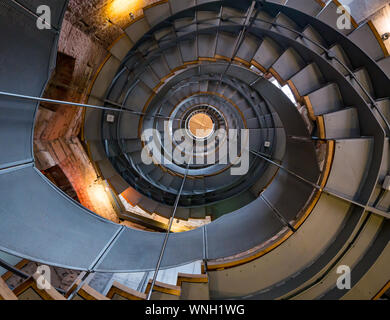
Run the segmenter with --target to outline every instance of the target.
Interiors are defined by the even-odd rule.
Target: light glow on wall
[[[113,1],[109,7],[109,17],[112,18],[119,18],[127,15],[128,16],[136,11],[144,7],[145,0],[113,0]]]

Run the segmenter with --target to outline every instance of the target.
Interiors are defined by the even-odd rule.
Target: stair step
[[[338,85],[334,83],[331,83],[309,94],[307,97],[310,102],[308,107],[313,109],[312,116],[316,116],[321,115],[326,113],[330,113],[342,109],[343,101]]]
[[[245,12],[240,11],[229,7],[222,7],[221,14],[221,25],[222,27],[236,25],[243,25],[245,21]],[[227,21],[227,20],[231,20],[232,21]]]
[[[361,68],[361,69],[355,72],[354,73],[354,74],[357,79],[357,80],[371,97],[374,97],[375,92],[372,83],[371,79],[369,74],[365,68]],[[355,80],[351,78],[351,83],[352,83],[354,87],[366,101],[370,103],[370,99],[369,98],[364,92],[362,88]]]
[[[387,57],[378,61],[378,64],[385,73],[389,79],[390,77],[390,56],[388,57]]]
[[[312,42],[309,40],[311,40],[320,45],[326,48],[327,46],[325,41],[317,31],[318,30],[314,29],[311,25],[309,25],[304,29],[303,34],[309,39],[307,39],[303,37],[297,37],[296,41],[304,45],[310,49],[318,54],[323,54],[324,50]]]
[[[306,64],[296,51],[292,47],[286,50],[272,66],[272,74],[276,77],[278,81],[285,82],[304,68]]]
[[[347,54],[345,52],[341,45],[337,44],[331,46],[329,50],[338,58],[338,60],[351,70],[352,70],[352,65]],[[333,59],[332,60],[328,60],[329,64],[330,62],[334,68],[344,75],[348,75],[348,71],[337,61]],[[323,54],[323,57],[325,57],[325,54]]]
[[[268,70],[276,61],[282,54],[283,50],[275,41],[268,37],[265,37],[259,48],[256,53],[253,59],[257,64],[261,66],[265,69]]]
[[[315,63],[311,63],[291,78],[291,82],[292,82],[294,87],[297,91],[298,96],[303,96],[308,94],[318,89],[323,85],[324,79],[322,74],[318,67]]]
[[[347,28],[343,29],[339,29],[337,26],[338,21],[342,18],[340,13],[338,13],[338,7],[339,7],[334,1],[330,1],[327,5],[317,16],[318,19],[324,22],[333,28],[345,35],[347,35],[353,31],[355,29],[356,25],[354,21],[351,21],[351,29]]]
[[[204,58],[214,58],[216,49],[217,42],[217,38],[215,34],[214,35],[204,34],[199,34],[197,38],[198,38],[198,56]]]
[[[180,50],[178,46],[175,46],[168,49],[164,50],[164,56],[168,66],[171,71],[183,65],[183,63],[184,63],[182,59]]]
[[[143,9],[145,17],[151,27],[153,27],[171,16],[171,10],[169,2],[158,2],[156,3],[148,6]]]
[[[170,5],[172,13],[173,14],[175,14],[179,12],[187,9],[196,5],[196,0],[169,0]]]
[[[153,94],[152,90],[145,84],[140,80],[130,93],[127,98],[127,101],[125,102],[125,106],[135,111],[142,112],[143,108],[152,94]],[[134,115],[130,115],[134,117],[136,116]],[[129,115],[131,114],[126,113]],[[153,69],[155,72],[154,68]]]
[[[292,0],[288,0],[286,4],[285,5],[305,13],[309,15],[314,17],[322,10],[323,6],[317,1],[312,1]]]
[[[5,293],[10,299],[15,300],[66,300],[66,298],[57,291],[53,286],[48,289],[40,289],[37,285],[37,281],[41,275],[35,272],[35,274],[23,282],[13,290],[13,295],[4,288]],[[17,299],[14,299],[16,295]]]
[[[122,61],[131,49],[132,48],[134,44],[126,34],[120,38],[116,42],[110,49],[110,53],[116,57],[119,61]]]
[[[188,220],[190,216],[190,210],[189,208],[179,207],[178,207],[176,211],[175,218],[177,218],[183,220]]]
[[[0,300],[18,300],[17,296],[14,293],[8,286],[4,280],[0,277]]]
[[[128,27],[125,29],[125,33],[126,33],[133,43],[137,43],[137,41],[141,39],[144,34],[150,29],[150,26],[145,18],[142,18],[134,22]]]
[[[358,139],[344,139],[336,140],[335,152],[332,167],[326,187],[326,189],[346,197],[349,199],[355,199],[364,181],[372,157],[374,140],[371,138],[362,138]]]
[[[164,78],[169,74],[170,74],[170,70],[169,66],[165,60],[163,55],[161,55],[157,58],[153,59],[153,60],[150,64],[150,66],[157,78],[160,80]],[[143,107],[145,103],[141,105]]]
[[[138,206],[142,208],[143,209],[148,212],[153,213],[155,212],[159,204],[155,201],[144,196],[138,204]]]
[[[281,25],[297,31],[301,31],[299,26],[292,20],[288,17],[282,13],[279,13],[275,21],[276,24],[280,24]],[[296,39],[297,35],[297,33],[289,30],[285,28],[277,26],[273,26],[270,31],[273,31],[293,39]]]
[[[384,99],[383,99],[376,101],[376,103],[383,116],[386,118],[388,123],[390,123],[390,99],[388,98]],[[377,120],[381,123],[382,127],[386,130],[388,136],[390,134],[389,130],[385,122],[382,117],[376,109],[373,109],[373,111],[376,116]]]
[[[140,202],[144,196],[137,191],[131,187],[128,187],[122,194],[122,195],[126,200],[128,202],[133,206],[137,206]]]
[[[326,139],[336,139],[355,138],[360,137],[360,130],[358,114],[357,109],[353,108],[349,108],[343,110],[323,115],[326,135]]]
[[[210,300],[209,287],[209,283],[208,276],[203,274],[198,275],[194,274],[190,274],[178,273],[177,285],[181,288],[180,300]]]
[[[180,47],[181,53],[183,60],[184,64],[186,62],[191,62],[197,60],[198,56],[197,55],[197,43],[196,36],[195,38],[187,40],[180,42]]]
[[[114,177],[109,178],[109,181],[114,190],[117,194],[120,194],[129,188],[129,184],[119,175],[112,176]]]
[[[373,21],[368,21],[352,32],[348,37],[354,43],[375,61],[377,61],[383,58],[388,55],[388,53],[384,45],[383,41],[380,37],[375,27],[372,22]]]
[[[232,58],[234,52],[234,46],[236,42],[236,36],[237,35],[226,32],[221,31],[218,35],[217,45],[216,50],[216,55],[219,56],[230,58]]]
[[[169,207],[165,205],[159,204],[155,210],[155,213],[166,218],[170,218],[171,217],[173,212],[173,208]]]
[[[190,211],[190,218],[197,219],[204,219],[206,216],[206,211],[205,207],[197,207],[195,208],[191,208]]]
[[[245,36],[240,46],[236,56],[240,59],[248,62],[252,61],[252,60],[256,53],[259,47],[259,39],[253,36],[249,35],[248,35],[246,36]]]

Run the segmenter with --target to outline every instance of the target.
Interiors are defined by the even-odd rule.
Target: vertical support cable
[[[178,205],[184,186],[189,170],[189,166],[191,161],[188,161],[185,174],[182,181],[180,188],[175,201],[172,216],[171,216],[167,232],[166,232],[164,240],[159,257],[156,267],[151,285],[149,292],[147,296],[147,300],[151,299],[152,292],[154,287],[161,264],[165,251],[169,237],[173,223],[177,209]]]

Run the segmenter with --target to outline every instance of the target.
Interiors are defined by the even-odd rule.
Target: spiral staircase
[[[371,21],[358,25],[352,20],[352,30],[337,30],[337,0],[324,3],[315,0],[245,1],[164,0],[144,8],[144,15],[134,19],[112,46],[91,87],[88,104],[102,108],[86,108],[83,135],[91,159],[117,195],[122,195],[130,204],[164,217],[184,220],[211,217],[212,223],[191,231],[170,234],[162,255],[161,250],[166,234],[135,230],[104,220],[67,197],[34,167],[32,140],[36,102],[7,95],[0,95],[0,198],[0,251],[44,264],[93,273],[124,273],[154,270],[160,258],[160,269],[167,269],[201,260],[204,266],[200,275],[179,275],[176,286],[150,282],[145,295],[115,282],[106,297],[84,284],[81,276],[65,297],[85,299],[145,299],[152,289],[152,299],[372,299],[388,289],[390,252],[390,196],[383,183],[389,175],[390,67],[389,54]],[[36,30],[34,17],[12,1],[0,2],[0,33],[5,45],[0,48],[1,66],[0,91],[40,97],[55,63],[56,48],[66,1],[48,1],[53,13],[52,30]],[[188,130],[191,119],[199,113],[212,121],[211,135],[218,135],[218,129],[249,129],[248,172],[242,175],[230,174],[240,164],[221,161],[206,165],[198,160],[218,151],[203,143],[200,149],[192,150],[193,140],[200,140]],[[337,288],[337,267],[344,264],[351,268],[352,289],[345,291]],[[191,161],[184,165],[161,150],[176,146]],[[28,287],[40,291],[32,282],[1,297],[19,297]],[[142,157],[146,149],[165,161],[145,164]],[[174,136],[175,129],[188,129],[185,142],[179,145]],[[56,292],[43,292],[41,298],[66,299]],[[289,87],[295,98],[292,102],[281,90],[284,85]],[[156,129],[148,141],[142,140],[142,133],[149,129]],[[302,116],[294,102],[306,106],[308,117]],[[220,148],[230,140],[227,136],[219,138]],[[18,1],[28,8],[34,8],[34,2]]]

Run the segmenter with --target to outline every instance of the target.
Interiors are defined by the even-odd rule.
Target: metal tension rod
[[[165,251],[169,237],[177,209],[178,205],[184,186],[189,170],[190,161],[188,161],[188,162],[185,174],[182,181],[180,188],[175,201],[174,206],[173,212],[171,217],[170,220],[167,232],[166,232],[164,240],[160,254],[154,274],[150,289],[147,297],[147,301],[151,299],[152,292],[156,282],[157,277],[161,264]]]
[[[297,231],[287,220],[281,213],[278,209],[273,206],[263,194],[260,195],[260,196],[264,201],[266,204],[272,211],[277,218],[278,219],[280,220],[282,224],[289,228],[291,231],[295,233]]]
[[[8,271],[9,271],[22,278],[26,279],[30,277],[27,273],[25,273],[22,271],[18,269],[4,261],[0,259],[0,266]]]
[[[142,113],[134,111],[124,108],[120,109],[116,108],[112,108],[103,106],[92,105],[73,102],[43,98],[36,97],[18,94],[0,91],[0,96],[4,96],[39,102],[44,102],[63,105],[76,106],[80,107],[96,109],[120,112],[128,113],[136,115],[143,115],[148,116],[147,114]],[[149,116],[151,117],[160,117],[158,116]]]
[[[258,1],[254,0],[249,8],[244,22],[242,26],[242,28],[237,41],[234,48],[232,57],[236,56],[243,42],[248,29],[250,29],[256,19],[258,15],[260,10],[257,8],[255,17],[253,19],[252,16],[253,12],[255,8],[257,2]],[[221,85],[223,77],[229,69],[232,64],[231,60],[228,65],[224,71],[221,75],[220,80],[218,84],[218,88]]]
[[[130,111],[134,114],[138,115],[143,116],[146,118],[159,118],[169,120],[181,121],[183,119],[174,118],[170,118],[166,116],[159,114],[159,113],[155,115],[148,115],[148,114],[136,111]],[[119,111],[125,107],[122,104],[106,99],[103,101],[114,106],[115,106],[122,108],[117,110]],[[124,110],[130,110],[125,108]]]
[[[285,171],[289,174],[302,181],[310,185],[314,188],[325,193],[352,204],[360,207],[367,211],[369,211],[380,216],[390,219],[390,212],[385,212],[376,208],[362,204],[358,202],[345,197],[338,194],[320,186],[304,178],[288,169],[283,166],[272,160],[270,155],[265,154],[258,152],[250,150],[251,153],[261,158],[275,166]]]

